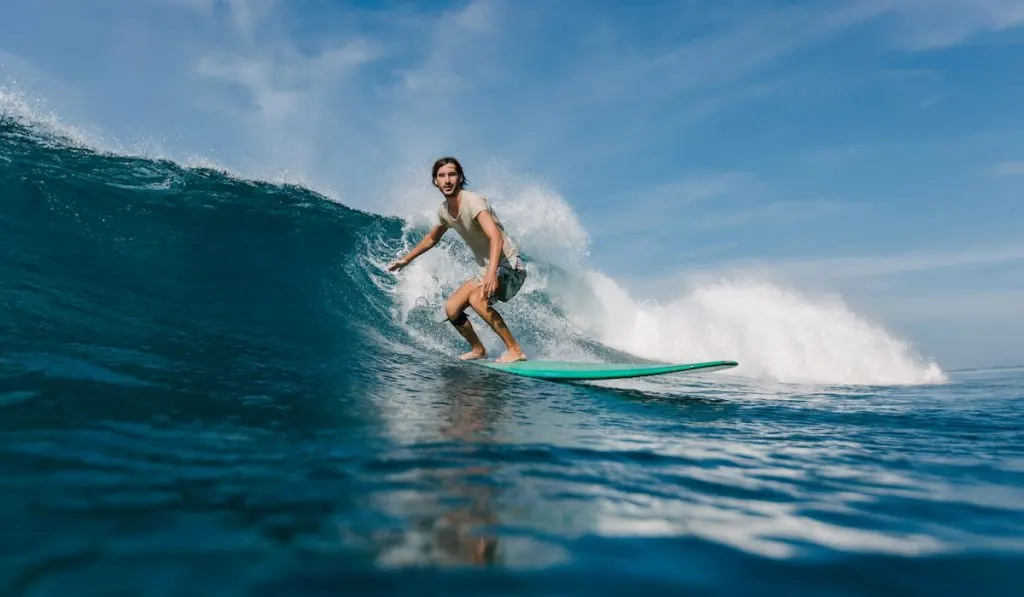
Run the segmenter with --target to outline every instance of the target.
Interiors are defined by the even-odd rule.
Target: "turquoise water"
[[[239,180],[218,172],[88,151],[5,117],[0,124],[0,288],[4,300],[0,318],[0,524],[0,592],[4,595],[245,595],[432,594],[615,595],[637,592],[682,595],[1014,595],[1024,583],[1024,369],[950,372],[938,383],[808,383],[750,374],[750,369],[629,381],[571,384],[522,379],[454,360],[462,345],[452,329],[432,321],[435,285],[408,289],[378,267],[418,237],[400,222],[327,201],[303,188]],[[569,322],[552,285],[527,287],[519,299],[553,323],[531,327],[511,305],[509,319],[531,354],[543,354]],[[566,352],[594,360],[635,357],[581,335]],[[535,258],[535,278],[558,275],[558,268]]]

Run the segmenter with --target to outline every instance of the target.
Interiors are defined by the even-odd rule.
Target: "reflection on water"
[[[500,464],[474,457],[481,445],[493,444],[506,415],[505,385],[500,378],[470,375],[458,367],[443,367],[436,387],[426,395],[431,396],[422,406],[415,435],[421,442],[406,446],[407,465],[388,477],[390,481],[415,488],[407,491],[390,491],[382,496],[387,512],[404,518],[405,532],[401,540],[380,554],[379,563],[389,566],[428,565],[487,565],[495,563],[498,553],[498,538],[490,528],[499,523],[494,505],[502,473]]]

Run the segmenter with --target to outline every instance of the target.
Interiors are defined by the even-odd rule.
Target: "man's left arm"
[[[477,219],[481,227],[490,240],[490,251],[488,267],[484,281],[484,287],[485,295],[490,297],[497,288],[497,269],[503,248],[503,237],[494,219],[488,210],[481,210],[477,216]]]

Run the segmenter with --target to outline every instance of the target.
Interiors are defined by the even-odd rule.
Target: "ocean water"
[[[503,313],[531,356],[583,360],[739,360],[740,367],[725,372],[598,383],[555,383],[515,378],[452,358],[465,348],[451,327],[436,321],[443,297],[473,269],[467,254],[453,238],[396,277],[381,266],[419,239],[423,224],[354,210],[300,186],[248,180],[213,169],[97,151],[44,125],[8,113],[0,118],[0,527],[0,595],[624,595],[1020,595],[1024,575],[1024,369],[950,372],[918,355],[910,344],[837,303],[764,283],[718,280],[686,289],[672,303],[647,303],[585,264],[586,233],[557,195],[526,185],[510,189],[498,207],[529,261],[532,277]],[[491,350],[501,350],[493,333],[480,332]]]

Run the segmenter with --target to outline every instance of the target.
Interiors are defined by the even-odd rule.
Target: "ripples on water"
[[[198,408],[165,414],[138,411],[120,421],[98,417],[56,430],[36,411],[36,425],[6,426],[2,442],[7,586],[25,594],[72,591],[97,581],[97,595],[116,588],[260,587],[268,594],[326,594],[360,581],[381,588],[392,581],[405,592],[458,586],[463,576],[421,578],[428,585],[407,585],[388,574],[428,567],[504,570],[509,592],[535,592],[554,582],[552,592],[598,593],[624,590],[626,579],[640,587],[706,590],[709,594],[741,594],[754,589],[854,594],[947,592],[954,587],[1010,594],[1002,581],[1021,578],[1009,564],[1023,549],[1024,460],[1019,424],[1020,395],[984,396],[974,380],[937,388],[767,395],[739,380],[646,383],[647,390],[518,380],[435,359],[423,375],[394,372],[390,383],[362,387],[373,406],[371,421],[334,428],[306,417],[281,426],[279,415],[298,408],[267,397],[239,401],[234,417]],[[92,391],[117,400],[147,400],[146,388],[94,374]],[[73,409],[75,405],[51,391],[7,401],[6,410]]]

